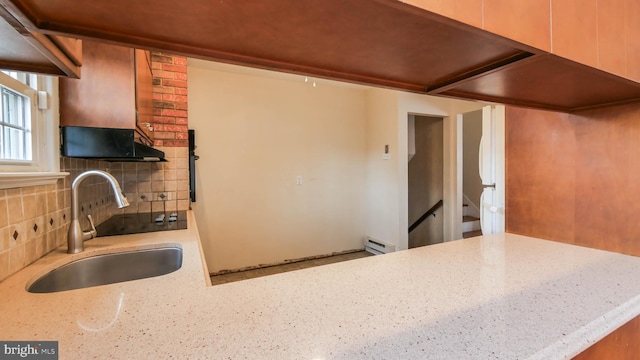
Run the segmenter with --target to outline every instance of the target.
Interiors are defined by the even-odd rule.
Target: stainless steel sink
[[[175,247],[158,248],[92,256],[71,262],[53,270],[37,279],[27,290],[33,293],[49,293],[90,287],[146,278],[168,274],[182,268],[182,249]]]

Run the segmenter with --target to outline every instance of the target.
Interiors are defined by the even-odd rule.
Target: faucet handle
[[[89,231],[90,235],[91,235],[90,239],[97,237],[97,231],[96,229],[91,215],[89,214],[87,217],[90,223],[91,227],[91,228]]]

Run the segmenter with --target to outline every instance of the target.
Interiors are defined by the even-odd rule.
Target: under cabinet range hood
[[[66,126],[61,128],[61,146],[62,156],[69,157],[93,159],[106,161],[119,162],[162,162],[166,161],[164,152],[135,141],[135,131],[131,129],[101,128]]]

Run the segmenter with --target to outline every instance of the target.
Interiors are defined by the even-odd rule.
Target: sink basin
[[[71,262],[53,270],[37,279],[27,290],[32,293],[49,293],[90,287],[159,276],[174,272],[182,267],[182,249],[175,247],[158,248],[92,256]]]

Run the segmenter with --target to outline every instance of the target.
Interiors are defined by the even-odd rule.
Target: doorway
[[[444,242],[443,189],[444,163],[444,148],[443,139],[444,121],[443,117],[437,117],[408,114],[408,214],[409,226],[408,248],[412,248]]]
[[[462,114],[462,170],[463,174],[462,178],[463,220],[462,229],[464,238],[482,235],[480,220],[480,201],[483,190],[482,181],[479,170],[479,156],[480,144],[482,136],[482,118],[483,114],[481,109],[476,111]]]

